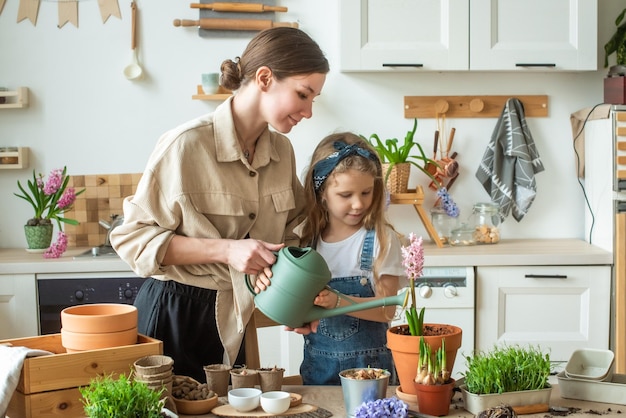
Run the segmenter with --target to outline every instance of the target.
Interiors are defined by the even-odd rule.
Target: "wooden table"
[[[284,386],[283,390],[303,395],[303,402],[321,407],[333,413],[334,417],[345,417],[346,413],[344,405],[342,391],[340,386]],[[625,405],[598,403],[561,398],[558,385],[554,384],[552,392],[550,406],[556,406],[581,409],[571,418],[597,418],[597,415],[601,415],[605,418],[621,418],[626,409]],[[472,418],[475,416],[464,409],[460,393],[456,393],[450,408],[450,417]],[[524,415],[525,418],[539,418],[550,417],[550,413],[540,413]],[[396,395],[396,387],[389,387],[387,394],[389,398]],[[200,416],[182,415],[179,417],[216,417],[212,413]],[[417,410],[417,404],[409,402],[410,409]],[[226,396],[220,399],[220,405],[226,403]]]

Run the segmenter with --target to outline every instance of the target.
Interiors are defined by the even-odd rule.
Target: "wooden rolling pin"
[[[175,27],[192,27],[197,26],[202,29],[215,30],[247,30],[258,31],[274,27],[298,27],[298,23],[294,22],[275,22],[271,20],[241,19],[228,19],[206,18],[202,18],[198,20],[175,19],[173,23]]]
[[[287,12],[289,8],[280,6],[273,6],[256,3],[225,3],[215,2],[213,3],[191,3],[189,7],[200,9],[208,9],[219,12],[239,12],[252,13],[275,12]]]

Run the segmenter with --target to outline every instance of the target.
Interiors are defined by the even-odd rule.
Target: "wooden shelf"
[[[210,100],[221,101],[225,100],[232,95],[232,92],[220,86],[217,94],[208,95],[204,94],[203,90],[202,85],[197,85],[197,94],[191,96],[193,100]]]
[[[0,98],[4,98],[4,103],[0,103],[0,109],[17,108],[23,108],[28,106],[28,99],[29,91],[27,87],[19,87],[14,91],[0,91]]]
[[[28,163],[29,147],[17,147],[16,150],[5,151],[0,148],[0,169],[22,169],[28,167]]]
[[[440,248],[444,246],[439,236],[422,205],[424,200],[424,194],[422,186],[418,186],[418,188],[410,190],[406,193],[392,193],[390,197],[391,204],[412,204],[414,207],[419,217],[433,242]]]

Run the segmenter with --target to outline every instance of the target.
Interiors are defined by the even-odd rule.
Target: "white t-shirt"
[[[316,250],[321,254],[327,263],[333,278],[340,277],[365,276],[371,280],[372,276],[371,271],[365,272],[360,267],[362,249],[367,230],[363,227],[351,236],[342,241],[330,243],[323,241],[320,236],[318,241]],[[385,232],[387,233],[389,242],[389,253],[379,268],[379,275],[392,275],[400,277],[402,286],[406,277],[402,263],[401,242],[393,231],[388,228]],[[373,266],[380,247],[378,238],[376,235],[372,263]]]

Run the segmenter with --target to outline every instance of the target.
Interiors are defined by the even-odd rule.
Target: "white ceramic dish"
[[[559,388],[562,398],[574,399],[587,401],[626,405],[626,375],[622,374],[613,374],[611,381],[597,381],[586,379],[578,379],[568,378],[563,371],[557,375]]]
[[[260,403],[263,410],[268,413],[275,414],[279,414],[283,413],[289,409],[291,401],[291,396],[289,392],[281,391],[271,391],[260,394]]]
[[[261,393],[262,393],[260,389],[252,388],[237,388],[229,391],[228,394],[228,403],[239,412],[248,412],[256,409],[259,405]]]
[[[575,350],[572,354],[564,370],[565,374],[568,378],[606,381],[610,381],[613,375],[614,363],[614,353],[610,350],[585,348]]]

